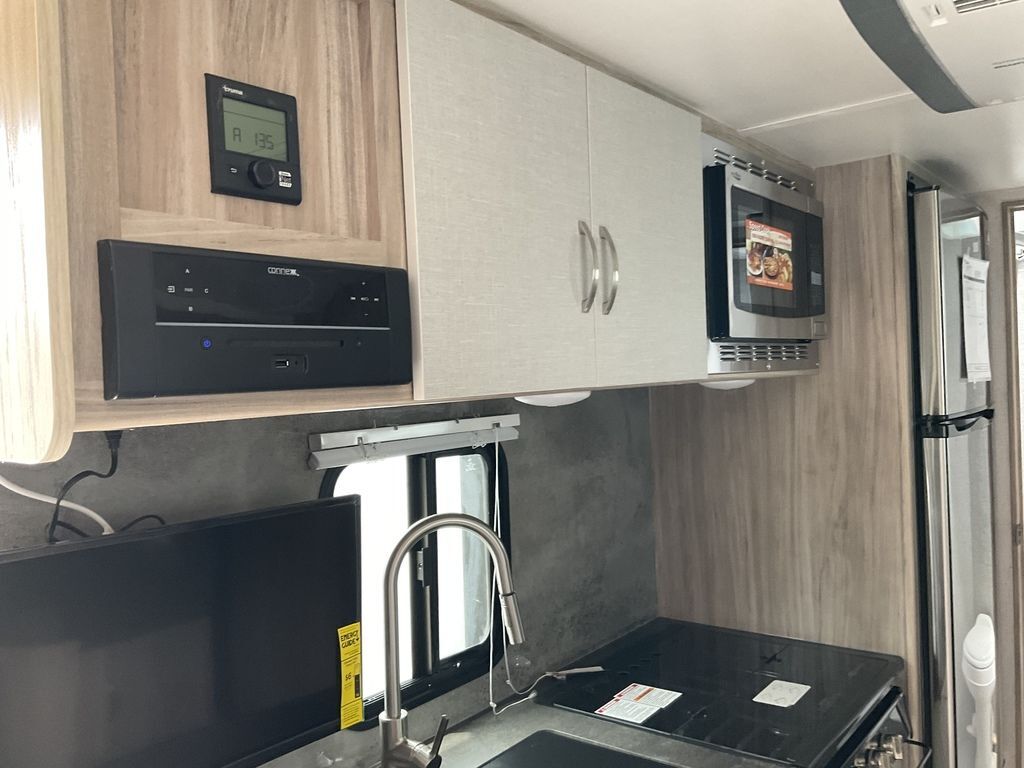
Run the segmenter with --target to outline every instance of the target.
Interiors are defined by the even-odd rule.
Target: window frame
[[[494,663],[504,658],[504,644],[500,639],[502,620],[499,605],[492,606],[492,633],[479,644],[449,658],[438,659],[438,591],[429,588],[437,584],[437,533],[431,535],[411,549],[410,578],[413,627],[399,627],[399,633],[413,631],[413,679],[402,686],[402,705],[407,711],[452,691],[490,671],[490,638],[494,636]],[[436,513],[436,460],[452,456],[481,456],[488,473],[487,494],[489,524],[493,525],[495,479],[497,475],[500,499],[501,539],[511,558],[512,554],[508,485],[508,467],[504,448],[499,445],[496,460],[494,442],[483,446],[407,455],[410,524]],[[375,726],[383,709],[383,693],[364,700],[364,722],[351,730],[364,730]],[[334,498],[336,485],[347,465],[327,470],[321,483],[319,498]],[[421,552],[423,567],[419,568]]]

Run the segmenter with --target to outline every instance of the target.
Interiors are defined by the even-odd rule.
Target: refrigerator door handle
[[[994,418],[994,408],[986,408],[979,411],[967,413],[938,416],[926,416],[921,419],[921,436],[927,438],[945,438],[966,432],[979,425],[985,426]]]
[[[929,602],[929,637],[931,681],[933,746],[940,757],[955,756],[955,725],[952,718],[954,670],[951,604],[951,576],[947,446],[944,440],[924,440],[922,446],[924,473],[925,532],[928,552],[927,571]]]

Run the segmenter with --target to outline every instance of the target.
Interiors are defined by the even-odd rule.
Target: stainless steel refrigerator
[[[970,686],[964,672],[964,643],[981,616],[993,616],[992,521],[989,425],[994,416],[987,380],[969,381],[967,347],[971,344],[972,379],[985,378],[979,360],[977,291],[985,288],[983,277],[963,271],[966,256],[968,271],[984,266],[973,260],[985,260],[985,221],[982,212],[969,203],[912,178],[910,186],[915,339],[914,352],[917,359],[917,442],[924,618],[927,629],[925,684],[931,704],[930,740],[935,751],[934,767],[992,768],[991,758],[978,765],[982,753],[991,754],[991,746],[980,752],[972,721],[976,713],[975,696],[982,698],[972,677]]]

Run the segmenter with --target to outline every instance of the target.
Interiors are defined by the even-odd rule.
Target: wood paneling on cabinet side
[[[171,214],[127,208],[121,208],[121,231],[123,239],[143,242],[166,243],[191,247],[228,250],[288,257],[393,266],[404,268],[405,262],[400,253],[390,255],[384,242],[354,239],[290,229],[255,225],[212,219],[188,218]],[[397,263],[391,263],[391,256],[398,256]]]
[[[747,389],[725,392],[690,386],[654,390],[652,400],[659,604],[665,616],[896,654],[908,660],[911,703],[919,713],[919,645],[908,302],[909,298],[904,196],[898,160],[881,158],[822,169],[817,178],[826,213],[825,235],[829,285],[830,339],[823,344],[819,376],[760,381]]]
[[[414,404],[411,385],[245,393],[103,401],[101,384],[97,391],[80,393],[76,426],[76,431],[94,431],[218,421],[364,409]]]
[[[61,92],[60,25],[56,0],[5,0],[0,7],[0,273],[0,455],[2,459],[23,462],[51,461],[62,456],[70,443],[74,421],[73,372],[68,274],[68,233],[64,157],[64,121]]]
[[[75,387],[80,405],[83,392],[98,392],[102,401],[102,353],[97,240],[121,238],[120,189],[118,176],[119,152],[112,24],[109,2],[79,2],[63,0],[61,7],[65,66],[65,109],[67,116],[66,150],[68,173],[68,205],[71,245],[70,251],[71,301],[74,324]]]
[[[211,218],[363,239],[377,239],[381,229],[380,205],[377,199],[374,87],[370,54],[370,10],[355,0],[248,0],[240,2],[113,0],[113,12],[119,131],[121,150],[120,177],[123,206],[176,214],[191,218]],[[204,72],[295,95],[298,102],[303,192],[303,204],[292,206],[211,194]]]

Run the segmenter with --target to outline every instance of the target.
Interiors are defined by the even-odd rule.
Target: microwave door
[[[765,189],[747,188],[760,179],[744,180],[744,186],[732,182],[726,186],[729,239],[729,308],[729,338],[736,339],[808,340],[814,338],[814,317],[824,314],[824,308],[814,295],[815,287],[811,282],[816,273],[817,291],[823,293],[823,277],[820,265],[810,263],[816,258],[808,252],[809,238],[821,239],[819,221],[800,208],[801,195],[763,181]],[[814,242],[812,250],[820,255],[820,243]],[[789,205],[775,198],[785,198]]]

